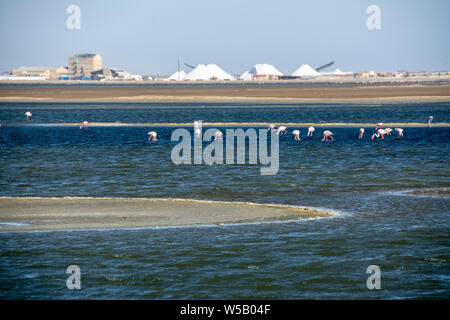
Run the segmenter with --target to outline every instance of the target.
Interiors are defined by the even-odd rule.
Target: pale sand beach
[[[304,207],[236,202],[226,202],[172,199],[105,198],[87,198],[81,197],[59,198],[48,198],[30,197],[18,198],[0,197],[0,231],[27,231],[50,230],[136,228],[172,226],[203,225],[214,225],[276,221],[302,220],[323,217],[338,216],[335,212]]]
[[[445,83],[437,84],[347,84],[323,85],[312,84],[306,86],[287,84],[274,84],[269,86],[247,85],[238,86],[196,85],[170,86],[168,85],[152,86],[58,86],[52,85],[37,87],[22,85],[0,87],[0,102],[156,102],[200,102],[245,103],[255,102],[262,103],[270,102],[275,103],[366,103],[380,102],[384,103],[450,101],[450,84]]]
[[[131,123],[109,122],[92,122],[87,125],[90,127],[192,127],[194,123],[175,123],[171,122],[155,123]],[[374,127],[377,125],[373,123],[292,123],[285,122],[281,123],[273,123],[276,125],[281,125],[289,127],[307,127],[312,126],[321,128],[330,127],[336,127],[341,128],[350,127]],[[266,128],[271,123],[255,122],[203,122],[201,126],[206,128],[215,127],[255,127]],[[79,127],[81,123],[22,123],[18,124],[12,123],[7,123],[6,125],[34,126],[51,127]],[[393,122],[391,123],[384,123],[384,127],[429,127],[428,123],[408,122],[410,123]],[[433,123],[432,127],[450,127],[450,123]]]

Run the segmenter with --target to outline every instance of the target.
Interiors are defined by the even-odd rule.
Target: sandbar
[[[88,127],[175,127],[179,128],[186,127],[193,127],[193,122],[175,123],[177,122],[154,122],[132,123],[110,122],[90,122]],[[338,128],[367,127],[375,127],[376,123],[343,123],[339,122],[309,123],[298,123],[285,122],[281,123],[274,123],[272,124],[286,126],[291,128],[296,127],[307,127],[312,126],[321,128],[334,127]],[[202,127],[208,128],[213,127],[223,127],[234,128],[232,127],[244,128],[249,127],[264,128],[273,123],[259,122],[202,122]],[[5,126],[16,126],[39,127],[79,127],[81,123],[38,123],[13,122],[9,123],[4,123]],[[388,123],[384,123],[384,127],[429,127],[429,124],[425,122],[421,123],[417,122],[392,122]],[[431,127],[450,127],[450,123],[443,122],[441,123],[433,123]]]
[[[0,231],[24,231],[57,230],[139,228],[173,226],[214,225],[300,220],[337,216],[338,214],[330,210],[321,210],[312,208],[295,206],[238,202],[207,201],[197,200],[172,199],[116,198],[100,198],[78,197],[57,198],[29,197],[18,198],[10,197],[0,197]]]
[[[441,197],[450,197],[450,188],[445,188],[441,189],[427,189],[410,191],[406,192],[406,194],[410,194],[422,196]]]

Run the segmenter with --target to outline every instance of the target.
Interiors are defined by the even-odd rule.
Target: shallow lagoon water
[[[1,103],[0,108],[0,196],[24,197],[28,196],[55,197],[75,196],[110,197],[179,198],[285,204],[334,209],[342,214],[338,217],[287,223],[269,223],[240,225],[116,230],[0,233],[0,296],[7,299],[24,298],[40,299],[45,298],[205,298],[220,299],[259,298],[294,299],[448,298],[450,294],[449,258],[449,198],[420,196],[401,193],[406,190],[440,189],[449,188],[449,154],[450,128],[404,128],[404,138],[398,140],[394,134],[382,141],[369,139],[374,127],[367,126],[364,140],[357,140],[358,128],[332,128],[335,142],[321,143],[321,128],[316,128],[315,137],[306,138],[306,128],[287,128],[301,130],[302,142],[295,142],[292,135],[280,138],[280,170],[276,176],[260,176],[260,165],[174,165],[170,160],[170,151],[176,143],[169,140],[173,127],[92,127],[87,130],[69,127],[29,126],[24,119],[24,112],[29,109],[34,115],[29,123],[66,123],[83,121],[139,123],[158,122],[189,122],[195,120],[226,122],[425,122],[431,114],[436,122],[450,122],[450,107],[446,103],[368,106],[295,106],[279,108],[262,105],[249,113],[249,106],[204,105],[178,106],[159,104],[157,110],[129,104],[35,104],[30,105]],[[72,264],[80,265],[82,275],[82,290],[72,291],[66,288],[66,267]],[[382,290],[368,290],[366,268],[373,263],[381,268]],[[158,143],[147,143],[147,132],[154,129],[158,132]]]

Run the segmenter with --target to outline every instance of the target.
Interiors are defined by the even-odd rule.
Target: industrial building
[[[60,66],[61,67],[51,66],[33,66],[29,67],[21,66],[20,68],[11,70],[11,74],[16,77],[43,78],[47,80],[52,79],[59,79],[62,75],[67,74],[68,70],[64,67]]]
[[[134,80],[139,81],[143,80],[142,76],[134,74],[132,74],[123,70],[116,68],[104,68],[99,70],[98,70],[91,73],[92,79],[93,80]]]
[[[78,78],[92,78],[92,72],[94,72],[102,69],[102,57],[98,54],[77,54],[68,58],[68,73]]]

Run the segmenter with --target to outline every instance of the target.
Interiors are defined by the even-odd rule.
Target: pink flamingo
[[[279,135],[281,133],[282,135],[286,135],[287,133],[287,127],[283,126],[280,126],[277,131],[277,135]]]
[[[431,123],[433,119],[433,116],[429,116],[428,123],[429,127],[431,127]]]
[[[195,128],[195,134],[196,138],[200,138],[201,134],[201,130],[199,128]]]
[[[153,131],[149,131],[151,132],[148,132],[149,138],[148,142],[149,140],[149,142],[153,141],[156,142],[157,140],[157,133]]]
[[[380,122],[379,122],[376,127],[375,130],[381,129],[384,125],[384,123]]]
[[[214,141],[218,140],[222,140],[223,133],[220,131],[216,131],[215,133],[215,137]]]
[[[275,129],[275,125],[273,124],[269,124],[268,129],[267,127],[267,131],[271,131]]]
[[[308,129],[307,137],[308,136],[313,136],[313,134],[315,130],[316,129],[312,126],[311,125]]]
[[[334,134],[330,131],[326,130],[323,133],[323,139],[320,141],[328,141],[328,137],[332,138],[331,139],[331,141],[335,141],[334,140],[332,135]]]
[[[296,130],[292,131],[292,134],[294,134],[295,138],[294,137],[295,141],[301,141],[300,136],[300,132],[299,130]]]
[[[27,120],[28,122],[29,118],[30,117],[32,116],[32,113],[28,111],[25,113]]]
[[[390,128],[386,128],[383,130],[385,130],[387,135],[391,135],[391,132],[394,130]]]
[[[360,128],[359,133],[359,134],[358,138],[361,139],[362,139],[364,134],[365,130],[364,128]]]
[[[88,129],[88,121],[85,121],[81,124],[80,129]]]
[[[376,135],[377,139],[378,138],[381,136],[382,140],[384,139],[384,135],[388,133],[383,129],[379,129],[376,131],[378,132],[372,135],[372,141]]]
[[[397,138],[403,137],[403,129],[401,128],[395,128],[395,132],[396,131],[398,135]]]

